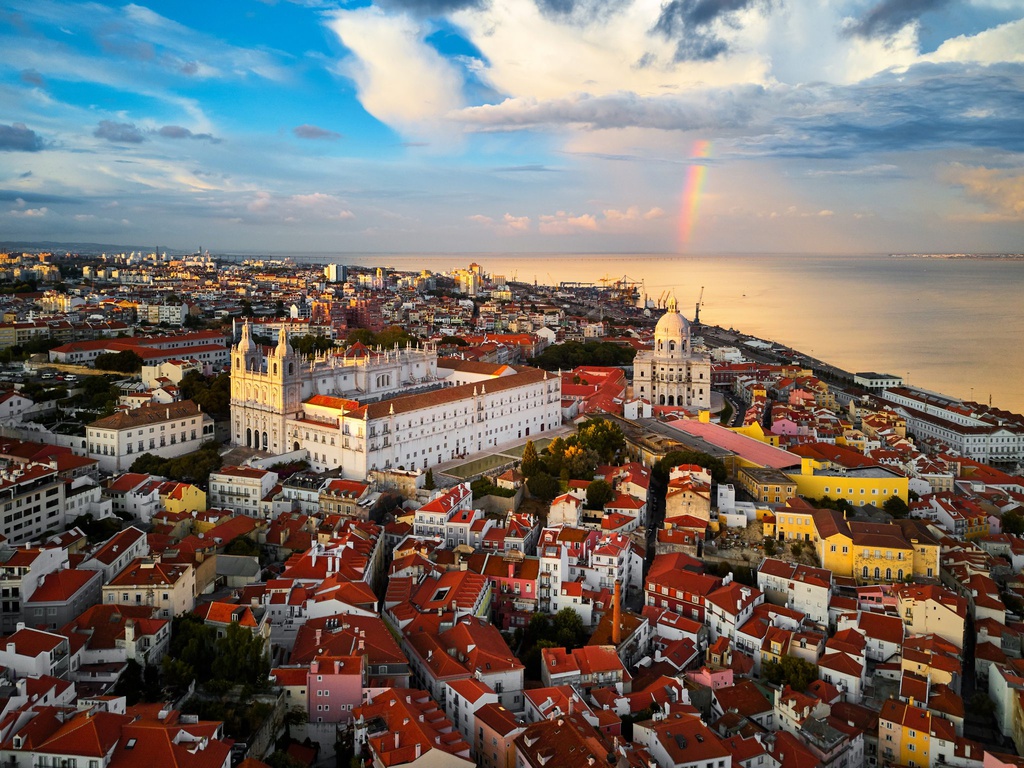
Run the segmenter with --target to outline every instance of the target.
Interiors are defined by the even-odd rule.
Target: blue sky
[[[146,4],[77,3],[60,0],[8,0],[0,16],[0,239],[77,240],[233,251],[474,252],[743,252],[994,251],[1021,250],[1024,220],[1024,0],[446,0],[153,2]]]

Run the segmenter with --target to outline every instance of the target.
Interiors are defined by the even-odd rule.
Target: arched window
[[[881,576],[879,567],[875,567],[874,571],[874,575],[875,579],[880,579]]]
[[[247,427],[246,434],[246,447],[252,447],[252,429]]]
[[[668,405],[671,406],[675,405],[675,399],[673,395],[669,395],[668,398]]]
[[[886,571],[886,580],[891,580],[892,578],[892,572],[891,568],[887,568]]]
[[[898,579],[902,581],[904,577],[904,573],[903,569],[899,569],[898,572]]]
[[[669,352],[675,352],[676,350],[676,345],[675,341],[670,341],[669,344]]]

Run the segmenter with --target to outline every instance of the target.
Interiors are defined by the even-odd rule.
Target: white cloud
[[[50,210],[46,207],[41,207],[39,208],[32,208],[20,210],[12,210],[8,211],[8,215],[20,218],[40,218],[46,216]]]
[[[576,234],[582,232],[597,231],[598,223],[595,217],[590,214],[575,215],[561,211],[551,215],[541,215],[539,222],[539,231],[543,234],[565,235]]]
[[[515,216],[509,213],[505,213],[501,219],[496,220],[489,216],[478,214],[469,216],[468,219],[476,223],[484,225],[493,229],[496,233],[504,235],[509,235],[522,233],[530,231],[531,219],[527,216]]]
[[[963,217],[975,221],[1024,221],[1024,169],[1003,169],[955,164],[944,173],[945,179],[953,184],[962,188],[968,198],[984,206],[988,210],[979,214],[969,214]]]
[[[444,116],[461,105],[461,77],[456,68],[423,41],[427,32],[419,22],[406,15],[389,16],[379,9],[372,7],[337,12],[328,25],[352,52],[355,58],[341,63],[341,70],[356,82],[360,101],[365,109],[378,119],[407,135],[415,136],[444,132],[441,126]]]
[[[941,62],[951,61],[958,62],[975,62],[983,64],[990,64],[1000,62],[1024,62],[1024,19],[1007,23],[972,36],[963,35],[946,40],[934,53],[924,56],[923,60]]]

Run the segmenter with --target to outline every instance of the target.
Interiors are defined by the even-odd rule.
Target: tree
[[[423,486],[425,490],[434,490],[436,486],[432,470],[428,468],[427,472],[425,474],[424,482],[424,486]]]
[[[655,463],[652,472],[661,482],[667,483],[670,471],[674,467],[683,464],[694,464],[708,469],[715,483],[723,483],[727,480],[728,472],[724,463],[719,459],[703,452],[691,450],[680,450],[671,452],[662,459]]]
[[[396,346],[403,347],[409,344],[415,343],[416,339],[404,329],[399,326],[389,326],[375,335],[374,340],[375,344],[387,348],[392,348]]]
[[[556,497],[560,490],[559,482],[553,477],[545,472],[541,472],[528,479],[527,483],[527,487],[531,495],[544,501],[550,501]]]
[[[240,303],[241,311],[241,315],[244,317],[254,317],[255,315],[252,303],[247,299],[242,299]]]
[[[1004,514],[1001,519],[1001,524],[1002,532],[1019,536],[1024,534],[1024,511],[1019,509],[1015,509]]]
[[[363,328],[360,328],[350,331],[345,340],[345,346],[351,346],[358,343],[368,347],[374,346],[374,334],[371,330]]]
[[[520,468],[520,472],[527,478],[531,477],[543,470],[543,465],[540,460],[537,453],[536,448],[532,440],[527,440],[523,452]]]
[[[599,342],[591,341],[584,343],[571,341],[561,344],[551,345],[531,360],[532,365],[548,370],[571,370],[579,366],[617,366],[630,365],[637,351],[631,347],[610,342]]]
[[[115,371],[125,373],[136,373],[140,371],[142,366],[143,360],[137,353],[131,350],[124,350],[124,351],[113,353],[104,353],[97,356],[94,361],[94,367],[98,369]]]
[[[782,657],[780,661],[770,660],[762,664],[762,678],[768,682],[777,685],[789,685],[793,690],[803,693],[818,677],[818,671],[816,665],[796,657],[787,655]]]
[[[438,342],[439,346],[446,346],[450,345],[462,347],[470,345],[466,340],[458,336],[446,335],[441,338]]]
[[[544,463],[548,472],[553,475],[559,475],[561,471],[564,454],[567,447],[566,441],[560,437],[555,437],[545,450],[544,459]]]
[[[567,470],[571,479],[588,480],[592,478],[597,465],[597,453],[579,445],[571,445],[566,448],[563,458],[562,470]]]
[[[278,299],[275,304],[275,317],[281,317],[285,316],[286,312],[284,303],[282,299]]]
[[[594,480],[587,486],[586,493],[586,508],[594,510],[603,510],[605,505],[615,497],[615,491],[609,483],[603,480]]]
[[[254,542],[246,536],[238,536],[225,547],[224,554],[236,556],[252,556],[259,557],[260,553],[259,545]]]
[[[179,385],[183,399],[191,400],[216,419],[226,418],[230,413],[230,374],[226,372],[209,379],[203,376],[196,371],[189,371],[182,379]]]
[[[310,334],[293,338],[290,342],[294,350],[299,354],[310,357],[333,349],[335,345],[333,340],[322,335],[314,335]]]
[[[589,634],[579,614],[571,606],[560,610],[554,617],[551,623],[551,627],[554,631],[554,638],[558,645],[569,650],[583,646],[587,641]]]
[[[576,437],[577,444],[596,453],[600,461],[607,463],[613,461],[618,451],[625,447],[625,438],[620,428],[615,424],[605,419],[594,418],[579,427]]]
[[[903,518],[907,517],[909,510],[907,503],[903,501],[898,495],[892,495],[883,503],[883,510],[895,518]]]

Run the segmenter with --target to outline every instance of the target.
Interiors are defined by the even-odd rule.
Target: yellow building
[[[893,495],[908,502],[908,478],[884,467],[876,466],[842,467],[828,461],[823,461],[803,455],[800,472],[787,472],[788,476],[796,483],[798,494],[810,498],[830,497],[834,499],[843,499],[856,506],[871,504],[880,508]]]
[[[768,503],[786,503],[796,495],[796,484],[784,473],[776,469],[768,467],[761,468],[745,467],[738,470],[737,481],[755,500]]]
[[[883,705],[879,714],[878,747],[878,758],[882,763],[907,766],[911,768],[929,768],[934,765],[949,763],[954,756],[957,738],[953,723],[913,704],[889,698]]]
[[[160,489],[160,496],[163,507],[167,512],[178,514],[187,513],[194,511],[205,511],[207,507],[207,497],[205,492],[193,485],[185,483],[168,482],[163,484]]]
[[[787,506],[776,510],[775,514],[774,537],[781,541],[789,541],[798,540],[812,542],[817,545],[819,537],[814,520],[814,514],[817,510],[809,506],[801,499],[792,499],[787,502]]]
[[[822,567],[831,570],[835,575],[854,578],[863,583],[903,582],[912,579],[933,579],[938,575],[939,544],[917,520],[901,520],[890,523],[871,523],[855,521],[846,521],[842,513],[834,510],[813,510],[813,521],[817,538],[817,548]]]
[[[750,424],[739,427],[730,427],[731,431],[771,445],[778,448],[780,444],[780,436],[770,433],[766,433],[759,422],[753,422]]]

